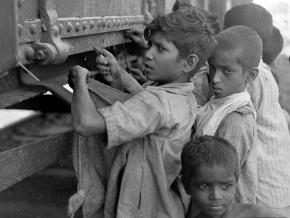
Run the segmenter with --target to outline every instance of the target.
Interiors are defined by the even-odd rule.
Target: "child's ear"
[[[190,54],[188,58],[187,57],[184,65],[184,72],[192,72],[196,67],[199,61],[199,59],[197,55],[195,54]]]
[[[254,68],[253,68],[248,71],[247,78],[247,82],[252,82],[257,76],[259,72],[258,68],[256,67]]]

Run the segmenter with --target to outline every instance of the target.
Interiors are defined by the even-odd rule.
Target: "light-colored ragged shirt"
[[[259,73],[257,77],[247,89],[251,96],[252,101],[257,113],[257,135],[258,169],[258,200],[268,206],[276,208],[282,208],[290,205],[290,138],[286,119],[278,100],[279,94],[278,86],[271,72],[271,69],[266,64],[261,61],[259,65]]]
[[[191,133],[191,128],[194,122],[197,107],[194,95],[192,94],[193,88],[193,83],[176,83],[156,87],[150,86],[140,93],[135,95],[124,103],[116,103],[110,107],[99,109],[106,122],[108,142],[108,148],[120,145],[125,142],[129,142],[131,146],[127,155],[127,162],[122,179],[117,210],[117,217],[120,218],[142,217],[147,218],[180,218],[184,217],[184,209],[180,197],[171,187],[172,183],[177,177],[181,169],[181,162],[180,157],[183,146],[189,141]]]
[[[258,178],[257,177],[257,157],[256,134],[256,122],[253,116],[249,111],[242,108],[228,115],[221,123],[215,134],[215,136],[223,137],[229,141],[235,148],[237,150],[240,164],[240,175],[237,188],[236,201],[244,203],[256,203]]]

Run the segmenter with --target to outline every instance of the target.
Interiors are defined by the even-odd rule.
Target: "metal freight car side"
[[[78,64],[89,68],[90,62],[95,56],[92,46],[88,42],[89,38],[97,47],[124,46],[126,42],[124,36],[124,31],[133,28],[144,28],[144,11],[150,12],[152,6],[151,1],[133,0],[35,0],[0,0],[0,78],[0,108],[17,108],[19,104],[28,104],[33,110],[36,105],[34,98],[47,91],[46,87],[24,86],[20,79],[23,72],[23,66],[42,82],[61,88],[67,81],[68,68]],[[3,190],[55,162],[59,157],[68,153],[71,147],[72,129],[41,138],[32,142],[2,147],[0,143],[0,190]],[[45,109],[55,103],[55,101],[41,101],[45,103],[41,107]],[[113,96],[115,92],[109,89],[106,94]],[[0,135],[5,135],[7,130],[0,130]],[[52,105],[56,108],[61,105]]]

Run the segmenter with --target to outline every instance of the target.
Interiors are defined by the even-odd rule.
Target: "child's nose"
[[[223,75],[222,71],[217,69],[212,75],[212,81],[213,83],[217,83],[222,81],[222,77]]]
[[[148,49],[145,53],[145,61],[148,60],[146,61],[151,60],[153,59],[153,51],[152,47]]]
[[[221,200],[222,196],[222,194],[220,188],[216,187],[212,187],[210,191],[209,200],[211,200],[216,201]]]

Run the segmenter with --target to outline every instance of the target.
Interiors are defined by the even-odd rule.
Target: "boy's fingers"
[[[137,75],[141,75],[142,73],[139,69],[133,68],[129,68],[129,72],[132,74]]]
[[[111,70],[110,69],[108,66],[104,65],[98,65],[97,68],[100,72],[107,71]]]
[[[95,60],[96,63],[100,65],[104,65],[104,66],[108,65],[108,61],[103,57],[105,56],[97,56]]]
[[[100,54],[104,55],[105,58],[114,58],[113,54],[106,50],[107,49],[102,49],[102,53]]]
[[[126,34],[131,35],[136,35],[140,36],[144,33],[140,30],[136,29],[130,29],[126,31]]]

